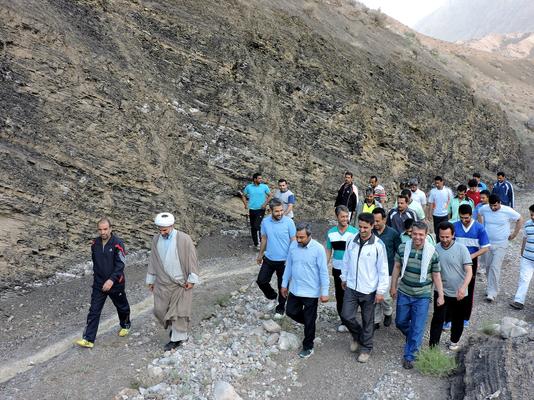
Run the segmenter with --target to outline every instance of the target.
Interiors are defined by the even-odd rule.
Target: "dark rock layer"
[[[297,1],[238,1],[14,0],[0,6],[0,220],[6,241],[1,245],[0,270],[4,283],[35,278],[87,259],[89,241],[94,234],[96,217],[108,213],[116,222],[116,229],[132,250],[146,247],[152,231],[152,215],[164,209],[176,213],[179,226],[197,237],[212,230],[243,228],[246,221],[241,203],[235,195],[254,171],[261,170],[272,185],[281,176],[287,177],[298,197],[297,217],[328,217],[343,169],[353,170],[360,186],[371,172],[381,176],[389,189],[400,180],[414,175],[427,182],[438,172],[453,182],[463,181],[474,168],[489,176],[501,168],[520,180],[522,162],[518,142],[501,109],[476,98],[467,86],[450,78],[449,72],[424,49],[385,28],[381,15],[339,2]]]

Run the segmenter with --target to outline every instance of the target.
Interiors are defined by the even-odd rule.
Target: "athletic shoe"
[[[88,348],[92,348],[94,347],[94,343],[86,340],[87,339],[80,339],[74,342],[81,347]]]
[[[182,343],[182,341],[169,341],[164,347],[164,351],[169,351],[178,348]]]
[[[119,338],[120,337],[124,337],[128,335],[129,333],[129,329],[127,328],[121,328],[118,333]]]
[[[366,363],[368,361],[370,357],[370,353],[366,352],[363,352],[358,356],[357,361],[361,363]]]
[[[455,352],[459,351],[461,347],[460,346],[458,343],[453,343],[451,342],[448,348],[452,351]]]
[[[342,333],[344,332],[348,332],[348,328],[344,325],[342,324],[340,324],[337,329],[337,332]]]
[[[260,250],[260,245],[259,244],[254,246],[256,250]]]
[[[488,295],[485,299],[486,302],[491,303],[495,301],[495,297],[491,296]]]
[[[299,357],[305,359],[310,357],[314,352],[314,350],[313,349],[309,349],[307,350],[302,350],[298,355]]]
[[[470,325],[470,321],[468,320],[464,320],[464,329],[469,328]]]
[[[391,325],[392,321],[392,316],[390,315],[385,315],[384,318],[383,323],[384,327],[389,327]]]
[[[284,314],[282,313],[276,312],[273,317],[274,320],[280,320],[284,318]]]
[[[445,331],[449,331],[451,328],[451,324],[452,326],[451,322],[445,322],[443,325],[442,330]]]
[[[518,310],[522,310],[524,308],[524,304],[523,304],[515,301],[511,303],[510,302],[510,306],[515,309]]]
[[[404,359],[403,358],[402,367],[405,369],[413,369],[414,367],[414,363],[415,362]]]
[[[358,341],[354,340],[352,340],[350,346],[350,351],[353,352],[357,352],[359,348],[359,344]]]

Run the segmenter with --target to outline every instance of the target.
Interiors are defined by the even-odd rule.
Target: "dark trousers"
[[[126,295],[124,285],[113,285],[109,292],[104,292],[98,287],[92,287],[91,303],[87,320],[87,324],[82,338],[94,343],[96,337],[101,313],[108,295],[109,296],[117,310],[119,321],[122,328],[130,329],[130,307]]]
[[[472,259],[472,269],[473,275],[471,280],[468,286],[468,295],[464,298],[467,299],[468,304],[466,305],[465,318],[466,321],[469,321],[471,316],[474,303],[474,295],[476,276],[478,264],[478,258],[474,258],[476,259]],[[447,311],[446,318],[445,316],[446,322],[451,322],[450,311]]]
[[[351,333],[354,340],[360,344],[363,352],[371,352],[373,345],[374,322],[375,292],[368,294],[364,294],[347,287],[345,290],[341,318],[343,323]],[[361,326],[357,321],[356,316],[358,311],[358,306],[361,310],[362,322]]]
[[[298,297],[289,292],[286,308],[286,314],[295,321],[304,325],[304,331],[303,350],[313,349],[315,336],[318,302],[318,298]]]
[[[434,231],[436,239],[436,243],[440,243],[439,236],[439,230],[438,228],[440,223],[445,221],[446,223],[448,220],[448,216],[439,217],[437,216],[433,216],[433,223]]]
[[[285,309],[286,299],[280,294],[280,290],[285,267],[285,261],[274,261],[270,260],[266,257],[264,257],[257,279],[257,283],[260,289],[268,299],[273,300],[278,297],[278,304],[276,308],[276,312],[283,314]],[[270,283],[272,276],[275,272],[277,276],[277,281],[278,293],[273,289]]]
[[[439,344],[443,326],[447,314],[451,320],[451,342],[456,343],[460,340],[464,327],[463,323],[470,303],[467,297],[461,300],[457,300],[456,297],[451,297],[445,296],[445,303],[441,306],[437,306],[437,300],[438,296],[436,292],[434,292],[434,309],[430,329],[430,336],[429,345],[432,346]]]
[[[260,209],[258,210],[249,210],[249,219],[252,239],[255,246],[259,245],[260,237],[260,231],[261,223],[265,213],[265,209]]]
[[[335,293],[336,302],[336,306],[338,314],[341,319],[342,311],[344,294],[344,290],[341,285],[341,270],[334,268],[332,268],[332,275],[334,279]]]

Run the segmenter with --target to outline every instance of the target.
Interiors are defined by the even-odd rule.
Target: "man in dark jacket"
[[[87,348],[93,348],[98,328],[100,316],[105,302],[108,296],[110,297],[117,310],[121,328],[117,334],[122,337],[128,335],[130,327],[130,308],[125,291],[125,279],[124,275],[125,259],[125,250],[124,245],[121,239],[112,233],[111,223],[109,219],[105,217],[100,219],[97,225],[99,236],[93,242],[91,247],[94,276],[92,290],[90,310],[87,319],[87,324],[82,339],[75,341],[79,346]]]
[[[350,222],[355,212],[358,201],[358,191],[357,187],[353,184],[353,176],[352,172],[347,171],[344,175],[344,184],[340,188],[335,202],[334,207],[335,208],[340,205],[346,206],[349,210],[349,222]]]
[[[499,196],[502,205],[508,206],[514,209],[514,205],[515,200],[513,187],[511,183],[506,179],[504,172],[497,172],[497,181],[494,185],[491,193]]]

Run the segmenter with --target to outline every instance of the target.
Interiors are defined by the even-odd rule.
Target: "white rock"
[[[272,333],[279,332],[282,330],[281,329],[280,325],[271,319],[264,321],[263,322],[263,327],[266,331]]]
[[[163,370],[161,367],[157,366],[149,366],[148,369],[148,375],[154,378],[161,378],[163,375]]]
[[[280,332],[280,337],[278,343],[278,347],[282,350],[296,350],[299,348],[300,344],[299,338],[294,334],[284,331]]]
[[[509,336],[510,338],[514,338],[527,335],[528,334],[528,330],[522,327],[518,326],[514,326],[511,330]]]
[[[265,342],[265,345],[268,346],[272,346],[276,344],[278,342],[280,335],[279,333],[275,332],[270,335]]]
[[[242,399],[236,392],[232,385],[227,382],[223,381],[217,381],[214,385],[214,390],[213,394],[214,396],[214,400],[240,400]]]

